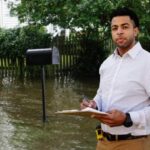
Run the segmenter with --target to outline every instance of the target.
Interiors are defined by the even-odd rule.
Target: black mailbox
[[[46,116],[45,99],[45,72],[44,65],[53,64],[59,64],[59,52],[57,48],[55,47],[51,48],[37,49],[28,49],[26,52],[26,61],[27,65],[41,65],[41,71],[42,87],[42,102],[43,118],[43,122],[47,121],[46,120]]]
[[[28,65],[42,65],[55,64],[59,64],[59,52],[57,48],[55,47],[51,48],[37,49],[28,49],[26,53],[27,66]]]

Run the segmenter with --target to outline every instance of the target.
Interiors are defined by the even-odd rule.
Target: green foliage
[[[92,30],[93,28],[93,32],[98,31],[99,27],[101,30],[101,32],[106,32],[109,25],[109,16],[112,10],[117,7],[122,6],[126,6],[131,8],[135,10],[138,14],[141,19],[142,30],[146,33],[150,30],[149,26],[150,20],[150,10],[149,12],[150,5],[150,1],[148,0],[115,0],[61,0],[40,0],[42,1],[34,0],[21,0],[21,4],[17,4],[9,3],[12,8],[12,12],[13,14],[18,16],[19,20],[22,22],[27,22],[30,24],[38,24],[47,25],[50,23],[61,26],[61,27],[73,29],[76,27],[80,27],[85,31]]]
[[[50,47],[51,39],[51,35],[47,34],[44,28],[42,27],[35,26],[31,25],[33,26],[27,26],[22,28],[12,29],[0,29],[0,55],[4,57],[4,56],[15,57],[24,57],[25,52],[27,49],[34,48],[41,48]]]
[[[59,25],[59,26],[64,28],[68,28],[74,31],[76,27],[78,28],[82,28],[82,42],[84,46],[84,50],[79,58],[78,64],[75,66],[74,71],[77,74],[95,74],[98,70],[99,65],[106,56],[108,51],[104,46],[104,41],[107,41],[107,39],[111,39],[110,32],[110,21],[109,17],[112,10],[118,7],[123,7],[125,6],[133,9],[138,15],[141,21],[140,23],[141,25],[142,37],[146,36],[148,40],[149,38],[150,28],[149,23],[150,25],[150,10],[149,12],[150,4],[150,0],[91,0],[40,0],[42,1],[34,0],[21,0],[21,4],[17,4],[9,3],[12,9],[11,13],[19,17],[20,22],[27,22],[28,24],[41,25],[47,25],[51,23],[55,25]],[[35,42],[33,37],[37,36],[31,34],[32,39],[30,40],[29,36],[25,37],[23,42],[25,47],[22,46],[25,51],[30,44],[34,47],[31,41]],[[27,35],[31,33],[29,32],[27,33],[23,31],[21,40],[24,36],[24,34]],[[25,41],[29,41],[29,45],[27,42]]]
[[[8,30],[0,29],[0,44],[1,42],[0,47],[0,56],[11,56],[13,52],[15,57],[16,53],[14,52],[16,48],[16,42],[14,38],[16,37],[17,34],[18,36],[18,30],[11,30],[13,29]]]
[[[73,66],[73,76],[79,77],[80,76],[96,76],[100,75],[98,73],[99,67],[100,65],[103,61],[108,55],[109,51],[108,50],[104,48],[104,41],[95,40],[84,38],[83,37],[80,41],[80,44],[82,48],[82,51],[81,51],[76,65]]]
[[[150,36],[140,36],[139,39],[141,43],[143,48],[150,52],[150,45],[149,40],[150,42]]]

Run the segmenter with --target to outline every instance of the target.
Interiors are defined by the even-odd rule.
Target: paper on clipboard
[[[87,117],[91,117],[93,115],[107,115],[107,113],[105,112],[99,111],[89,107],[86,108],[81,110],[74,109],[70,110],[66,110],[60,111],[55,112],[55,114],[59,114],[72,115],[82,116],[85,117],[83,116]]]

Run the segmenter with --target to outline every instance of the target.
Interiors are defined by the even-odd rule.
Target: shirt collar
[[[141,42],[137,42],[128,52],[123,55],[125,56],[127,55],[134,59],[141,50],[143,49],[140,43]],[[118,54],[117,49],[115,49],[114,54],[114,55],[121,56],[119,55]]]

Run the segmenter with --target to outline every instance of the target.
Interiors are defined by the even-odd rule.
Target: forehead
[[[133,22],[130,18],[129,16],[117,16],[113,18],[111,22],[111,26],[116,25],[129,24],[133,24]]]

